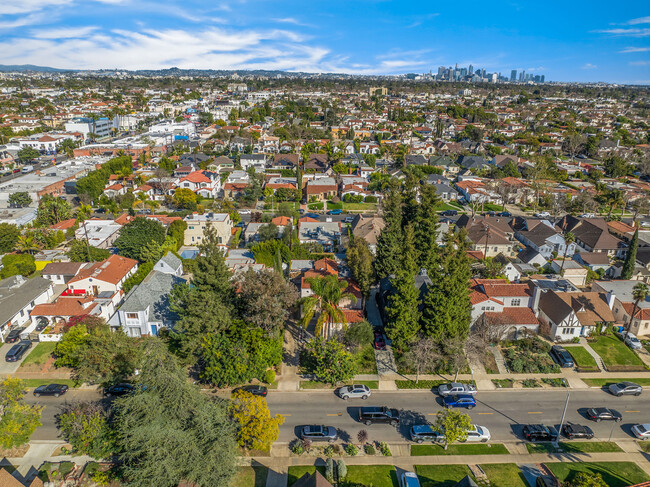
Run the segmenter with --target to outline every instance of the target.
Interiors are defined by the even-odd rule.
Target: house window
[[[139,319],[138,314],[139,313],[126,313],[126,318],[129,319],[135,319],[135,320]]]
[[[517,299],[512,299],[511,302],[511,306],[515,307],[520,306],[521,301],[518,297]]]
[[[32,302],[31,300],[30,305],[32,308],[35,306],[35,302],[33,301]]]

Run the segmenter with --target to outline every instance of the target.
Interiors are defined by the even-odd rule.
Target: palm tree
[[[33,237],[19,236],[16,245],[16,249],[21,253],[27,253],[32,254],[40,250],[38,246],[34,241]]]
[[[77,214],[76,216],[78,221],[83,221],[89,219],[92,214],[92,206],[90,205],[81,204],[78,210],[77,209]]]
[[[320,313],[316,326],[316,335],[322,335],[324,331],[324,324],[342,323],[347,324],[344,311],[340,308],[339,304],[342,300],[349,299],[356,303],[356,297],[349,293],[342,292],[348,287],[348,283],[343,280],[339,281],[338,277],[334,275],[329,275],[324,277],[317,277],[305,278],[312,290],[313,295],[303,299],[302,303],[304,314],[302,322],[303,327],[307,327],[316,312]]]
[[[613,189],[606,196],[608,204],[610,205],[608,213],[607,220],[610,220],[612,211],[619,205],[624,204],[623,193],[620,189]]]
[[[640,282],[634,286],[632,296],[634,299],[634,305],[633,312],[627,325],[627,331],[629,331],[635,316],[638,310],[638,305],[640,301],[645,301],[649,291],[648,285],[642,282]]]
[[[575,235],[571,232],[567,232],[564,237],[565,243],[565,248],[564,255],[560,271],[560,275],[562,275],[565,262],[570,244],[571,244],[575,242]]]

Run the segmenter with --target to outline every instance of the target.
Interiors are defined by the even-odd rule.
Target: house
[[[80,240],[87,241],[89,245],[95,247],[103,249],[108,249],[112,247],[119,236],[119,232],[123,226],[112,220],[105,220],[91,219],[83,222],[75,232],[75,239]]]
[[[20,275],[16,275],[0,281],[0,341],[4,342],[5,337],[11,329],[22,326],[29,322],[30,318],[30,312],[38,305],[49,302],[54,293],[53,288],[53,283],[49,280],[42,277],[35,277],[30,279],[26,279]],[[25,335],[35,328],[36,324],[34,322],[33,326],[28,326],[25,331]]]
[[[61,295],[55,302],[36,305],[30,314],[33,323],[37,323],[47,327],[51,325],[55,328],[50,334],[56,337],[48,341],[55,341],[59,340],[62,333],[62,327],[73,317],[77,316],[90,315],[99,317],[108,321],[110,317],[114,314],[116,304],[119,300],[121,293],[119,292],[102,291],[97,296],[79,295]]]
[[[558,222],[558,226],[564,233],[571,232],[575,235],[575,240],[578,246],[583,250],[589,252],[603,252],[612,257],[624,257],[626,252],[625,247],[620,240],[609,233],[607,223],[604,219],[596,218],[577,218],[571,215],[567,215]]]
[[[427,183],[435,187],[437,194],[441,199],[444,202],[456,201],[458,198],[458,191],[451,186],[449,180],[441,176],[434,174],[428,175]]]
[[[296,481],[293,485],[295,487],[334,487],[320,472],[316,471],[313,473],[306,473]]]
[[[303,161],[303,168],[305,171],[312,172],[322,173],[326,172],[329,167],[328,158],[327,154],[319,154],[315,153],[309,155],[306,161]]]
[[[471,316],[472,323],[476,323],[480,319],[486,319],[489,324],[502,327],[501,335],[516,338],[522,329],[526,329],[531,332],[537,332],[539,323],[532,310],[532,296],[529,286],[525,284],[512,284],[503,279],[472,279],[470,301],[472,305]]]
[[[456,163],[463,169],[468,169],[474,171],[478,171],[489,168],[489,162],[480,156],[460,156]]]
[[[75,276],[76,276],[81,269],[86,264],[79,262],[51,262],[46,265],[41,272],[42,277],[50,280],[54,284],[66,284]]]
[[[299,162],[299,154],[275,154],[271,163],[270,166],[273,169],[294,169],[298,166]]]
[[[431,156],[429,159],[429,165],[442,169],[444,176],[454,177],[458,174],[460,170],[460,166],[451,158],[447,156]]]
[[[467,234],[467,238],[470,243],[470,250],[478,251],[482,251],[485,257],[494,257],[500,254],[515,257],[518,246],[513,236],[514,231],[508,224],[507,220],[500,218],[476,217],[470,217],[467,215],[462,215],[457,222],[457,228],[466,228]]]
[[[215,158],[214,161],[207,166],[207,170],[219,172],[223,169],[234,169],[234,160],[224,155]]]
[[[263,169],[266,167],[267,155],[265,154],[242,154],[240,157],[240,163],[243,170],[247,170],[252,167],[252,168],[256,168]]]
[[[110,198],[113,198],[119,195],[124,195],[127,191],[125,187],[120,183],[116,183],[108,186],[104,189],[103,194]]]
[[[0,485],[3,487],[43,487],[44,485],[43,481],[36,475],[31,482],[23,481],[25,482],[19,480],[20,475],[16,471],[13,476],[5,467],[0,467]],[[331,484],[325,480],[326,483],[306,483],[301,487],[331,487]]]
[[[138,268],[138,261],[117,255],[111,255],[108,259],[98,262],[85,264],[73,278],[68,281],[68,288],[64,295],[69,294],[82,294],[97,296],[101,293],[108,292],[112,294],[121,291],[125,280],[136,272]]]
[[[614,317],[617,323],[622,323],[629,326],[629,330],[637,336],[650,336],[650,299],[649,297],[639,302],[635,312],[635,299],[633,295],[634,287],[640,283],[636,280],[616,280],[614,281],[595,281],[592,286],[592,291],[603,293],[607,293],[609,299],[613,299],[613,308]],[[634,311],[634,320],[631,321],[631,316]]]
[[[203,171],[195,171],[180,179],[177,185],[177,188],[188,189],[204,198],[214,198],[220,195],[221,187],[221,180],[218,174],[214,172],[201,170]]]
[[[516,259],[519,262],[523,264],[532,266],[543,267],[548,263],[542,254],[532,248],[528,247],[523,250],[517,254]]]
[[[387,317],[386,310],[389,305],[390,298],[396,291],[396,290],[392,282],[396,277],[392,275],[381,279],[379,286],[379,290],[376,297],[383,323],[386,324],[388,319]],[[419,273],[415,275],[413,285],[419,296],[419,302],[422,303],[424,299],[433,285],[433,284],[425,269],[421,269]]]
[[[588,269],[582,266],[574,260],[551,260],[551,268],[555,273],[560,274],[567,280],[576,286],[580,287],[585,286],[588,273]]]
[[[169,253],[155,264],[154,270],[147,275],[144,280],[131,291],[109,323],[114,327],[121,327],[126,334],[131,337],[150,336],[156,336],[162,328],[173,329],[178,317],[170,310],[169,301],[169,294],[174,286],[186,282],[179,276],[183,274],[181,260]]]
[[[377,241],[382,230],[385,226],[384,218],[371,216],[365,216],[360,214],[355,216],[351,226],[351,230],[354,237],[363,239],[367,242],[372,253],[375,254],[376,252]]]
[[[305,194],[305,198],[309,201],[315,200],[318,201],[326,201],[338,195],[338,186],[335,179],[326,177],[306,181],[304,190]]]
[[[299,226],[299,232],[298,236],[300,243],[316,243],[322,245],[324,250],[327,252],[332,251],[340,244],[341,232],[341,226],[340,222],[301,222]]]
[[[514,237],[524,245],[533,249],[538,252],[547,260],[551,259],[554,255],[564,256],[566,254],[569,258],[576,252],[576,244],[572,242],[567,246],[564,236],[547,220],[529,220],[527,222],[527,229],[515,232]]]
[[[187,224],[187,228],[184,235],[184,245],[192,246],[201,244],[205,236],[205,229],[209,226],[216,230],[217,242],[224,245],[228,243],[232,235],[232,222],[228,213],[213,213],[211,212],[202,214],[194,213],[185,217],[184,220]]]
[[[574,254],[573,259],[580,264],[586,267],[595,272],[601,271],[607,271],[611,266],[609,257],[606,253],[592,252],[581,252]]]
[[[553,289],[541,294],[538,307],[538,318],[550,326],[550,334],[552,339],[565,341],[571,340],[575,337],[584,337],[590,335],[598,325],[608,325],[616,322],[611,308],[614,302],[613,298],[605,293],[593,292],[557,292]]]

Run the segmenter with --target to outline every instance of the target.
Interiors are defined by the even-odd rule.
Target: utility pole
[[[82,223],[83,225],[86,243],[87,248],[88,262],[92,262],[90,250],[89,242],[87,234],[87,231],[85,223],[85,218]]]
[[[557,436],[554,443],[556,448],[560,447],[559,446],[559,440],[565,418],[566,412],[567,410],[570,397],[570,392],[568,392],[562,416],[557,434]]]

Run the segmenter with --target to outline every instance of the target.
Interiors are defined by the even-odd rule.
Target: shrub
[[[366,444],[364,448],[365,453],[368,455],[375,455],[376,452],[375,447],[371,444]]]
[[[347,467],[343,459],[339,459],[337,463],[337,468],[338,476],[339,480],[344,480],[347,476]]]
[[[90,461],[92,462],[87,463],[84,469],[84,471],[87,475],[91,476],[98,471],[100,465],[96,462]]]
[[[327,480],[331,483],[333,482],[334,478],[334,463],[331,457],[327,458],[325,468],[325,476]]]
[[[350,444],[345,445],[344,449],[347,454],[351,456],[356,456],[358,452],[357,447],[353,444],[350,443]]]
[[[266,371],[264,380],[267,384],[271,384],[275,381],[276,375],[274,370],[270,369]]]
[[[387,443],[382,441],[382,442],[379,443],[379,448],[383,456],[392,456],[392,454]]]
[[[297,455],[301,455],[304,451],[303,445],[301,441],[299,440],[294,440],[290,445],[290,449],[293,454]]]
[[[311,440],[307,438],[304,438],[302,441],[302,448],[303,448],[305,452],[309,452],[311,448],[312,444]]]
[[[326,457],[331,458],[334,454],[334,445],[328,445],[323,451],[323,452]]]
[[[357,435],[357,438],[360,444],[363,444],[367,442],[368,440],[368,432],[364,429],[363,429],[359,431]]]
[[[531,388],[538,387],[539,385],[536,379],[526,379],[522,381],[522,383],[524,388]]]

